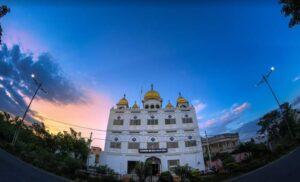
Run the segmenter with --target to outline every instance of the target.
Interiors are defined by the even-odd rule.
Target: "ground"
[[[239,182],[245,182],[249,181],[262,182],[279,182],[286,181],[291,182],[300,180],[300,148],[299,148],[294,151],[275,161],[263,167],[234,179],[230,181]]]
[[[10,182],[14,181],[23,182],[29,181],[27,182],[35,182],[39,181],[48,182],[54,182],[69,181],[63,178],[34,167],[31,165],[24,162],[3,150],[1,148],[0,150],[0,181],[3,182]]]
[[[288,181],[290,182],[295,181],[299,181],[300,177],[300,147],[294,151],[290,153],[276,161],[256,170],[249,173],[233,179],[230,181],[239,182],[244,182],[251,181],[260,182],[264,182]],[[12,155],[1,149],[0,150],[0,176],[1,182],[21,181],[28,181],[32,182],[41,181],[46,182],[59,181],[67,181],[66,179],[59,177],[47,172],[34,167],[33,166],[22,161]]]

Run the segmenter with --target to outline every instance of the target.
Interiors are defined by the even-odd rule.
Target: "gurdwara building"
[[[196,115],[195,109],[180,93],[175,107],[169,102],[163,108],[163,101],[158,92],[151,86],[151,90],[146,93],[142,101],[142,107],[139,107],[136,102],[130,108],[128,100],[124,97],[110,111],[105,143],[105,148],[100,157],[100,164],[108,166],[120,174],[127,174],[134,173],[134,167],[138,161],[149,162],[152,166],[152,171],[153,175],[165,171],[171,171],[178,165],[183,165],[188,164],[190,167],[201,170],[205,169],[203,157],[202,147]]]

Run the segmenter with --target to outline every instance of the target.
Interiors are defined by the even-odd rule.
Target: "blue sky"
[[[166,104],[170,98],[174,105],[179,92],[194,104],[199,106],[198,116],[200,125],[208,123],[206,129],[213,134],[220,132],[231,131],[239,127],[244,123],[254,120],[271,109],[277,107],[266,86],[255,87],[261,75],[267,72],[272,65],[277,69],[271,76],[270,80],[281,101],[292,101],[299,95],[300,87],[300,81],[294,79],[300,75],[300,57],[299,53],[300,41],[300,27],[288,28],[288,20],[280,12],[282,7],[275,1],[264,1],[264,3],[230,1],[226,4],[219,1],[210,2],[204,1],[197,3],[156,4],[152,3],[119,4],[99,3],[83,4],[85,3],[55,5],[51,4],[21,4],[6,2],[13,11],[3,19],[4,36],[8,44],[20,44],[24,50],[37,54],[48,51],[58,63],[68,78],[78,87],[84,87],[105,95],[115,102],[125,93],[132,104],[135,100],[139,101],[141,87],[145,92],[150,88],[150,84],[154,83],[154,88],[159,91]]]

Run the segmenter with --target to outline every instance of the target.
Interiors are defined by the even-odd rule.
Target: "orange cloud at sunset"
[[[100,146],[102,149],[104,145],[104,140],[98,140],[101,139],[105,139],[105,132],[101,131],[94,131],[77,127],[71,126],[57,122],[60,121],[66,123],[95,129],[106,130],[110,108],[113,106],[113,103],[108,96],[92,91],[88,91],[86,95],[88,99],[87,99],[86,103],[79,103],[62,105],[39,99],[35,99],[30,109],[38,113],[37,119],[43,118],[43,122],[44,122],[46,126],[51,132],[56,133],[59,131],[69,131],[70,126],[77,131],[81,132],[83,137],[89,137],[90,132],[93,132],[93,138],[99,138],[94,140],[93,141],[92,146]]]

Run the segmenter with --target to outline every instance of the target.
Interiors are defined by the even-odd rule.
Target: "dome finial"
[[[138,109],[140,107],[136,104],[138,103],[135,101],[133,106],[131,107],[134,109]]]
[[[181,97],[181,92],[179,92],[179,96]]]
[[[126,98],[126,94],[124,94],[124,98]]]
[[[151,84],[151,90],[153,90],[153,84]]]

